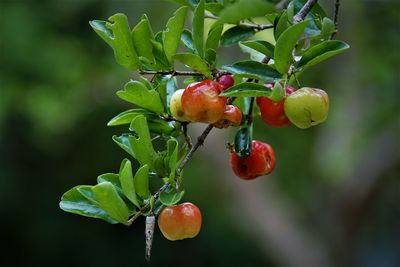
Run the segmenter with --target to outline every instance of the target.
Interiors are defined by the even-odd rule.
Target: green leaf
[[[136,207],[140,208],[140,205],[136,196],[132,171],[132,167],[131,163],[128,159],[124,159],[121,164],[119,176],[120,181],[123,193]]]
[[[159,199],[162,204],[166,206],[169,206],[177,204],[182,198],[184,194],[184,191],[176,192],[175,191],[167,192],[164,191],[160,193]]]
[[[154,35],[149,21],[146,15],[143,15],[141,20],[134,28],[131,33],[134,46],[136,51],[139,56],[143,56],[144,57],[150,61],[154,61],[154,56],[152,50],[152,45],[151,41],[154,40]]]
[[[245,82],[236,85],[224,91],[220,94],[220,96],[231,97],[233,96],[238,97],[254,97],[263,96],[267,97],[271,95],[271,90],[267,88],[263,85],[257,84],[255,83]]]
[[[100,207],[105,211],[114,219],[121,223],[126,224],[129,216],[129,212],[128,208],[122,199],[118,194],[117,190],[114,187],[110,182],[103,182],[92,187],[92,191]]]
[[[177,167],[178,157],[178,142],[173,138],[172,138],[168,140],[167,144],[167,148],[168,152],[167,156],[169,160],[168,164],[169,168],[170,175],[169,176],[169,182],[172,184],[176,183],[175,182],[175,172]]]
[[[223,29],[223,25],[218,24],[214,24],[210,29],[208,35],[206,43],[206,50],[211,49],[215,50],[216,51],[219,46],[219,44],[221,36]],[[214,26],[215,25],[217,26]]]
[[[241,48],[244,46],[254,50],[260,53],[265,56],[270,57],[268,58],[273,58],[274,54],[274,49],[275,49],[274,45],[273,45],[266,41],[260,40],[251,40],[249,41],[243,41],[239,43],[239,44]]]
[[[278,39],[283,32],[291,25],[288,20],[288,16],[287,11],[284,11],[280,16],[278,21],[275,27],[274,28],[274,34],[275,40],[279,40]]]
[[[278,71],[282,74],[286,74],[290,66],[293,62],[294,58],[293,60],[292,52],[295,47],[298,40],[302,34],[305,28],[310,21],[306,20],[292,26],[285,30],[280,36],[277,41],[275,48],[274,54],[275,66]]]
[[[62,210],[72,213],[88,217],[96,218],[104,220],[109,223],[114,224],[119,222],[114,219],[98,206],[97,202],[93,195],[93,199],[89,199],[82,194],[78,189],[84,189],[80,191],[86,191],[91,190],[92,186],[84,185],[80,185],[71,189],[62,195],[59,205]]]
[[[126,101],[154,112],[158,114],[162,114],[164,110],[164,106],[157,91],[155,90],[149,90],[142,82],[136,81],[131,80],[131,81],[124,85],[124,90],[121,90],[116,93],[120,98]]]
[[[225,46],[230,46],[236,44],[241,41],[247,39],[252,36],[257,32],[254,28],[242,26],[235,26],[225,31],[221,38],[221,45],[227,47]]]
[[[142,165],[137,171],[134,178],[134,186],[137,194],[144,199],[148,199],[150,197],[149,184],[149,169],[148,165]]]
[[[160,32],[156,34],[155,39],[157,40],[153,41],[152,42],[152,49],[154,56],[156,60],[156,64],[158,69],[161,70],[169,70],[172,68],[171,67],[168,61],[164,52],[163,46],[162,37],[161,38],[161,40],[158,40],[158,36],[163,36],[162,32]]]
[[[185,47],[189,49],[190,52],[194,53],[196,50],[195,46],[193,41],[192,34],[191,32],[185,29],[182,33],[181,38],[181,40]]]
[[[102,174],[97,177],[97,183],[108,182],[112,183],[113,185],[116,189],[121,191],[121,193],[123,192],[122,189],[121,184],[119,178],[119,174],[111,173],[104,173],[106,174]]]
[[[194,54],[187,53],[183,53],[181,54],[177,54],[175,55],[175,59],[179,60],[181,62],[185,65],[194,70],[201,73],[208,78],[212,78],[210,69],[206,62],[201,58],[198,56]]]
[[[112,23],[106,23],[106,27],[110,29],[113,33],[112,45],[117,63],[131,70],[136,70],[140,67],[140,62],[133,45],[133,42],[131,36],[131,32],[126,15],[119,13],[110,17],[109,20]]]
[[[239,157],[245,157],[250,155],[252,150],[252,125],[248,126],[249,125],[243,125],[238,131],[235,136],[235,141],[234,145],[235,151]]]
[[[285,98],[286,94],[284,89],[278,81],[277,83],[275,83],[274,87],[273,87],[271,95],[268,97],[275,102],[278,102]]]
[[[205,57],[205,59],[210,66],[212,66],[209,68],[215,68],[216,64],[217,56],[216,51],[212,49],[207,49]]]
[[[128,134],[121,134],[123,135],[119,136],[114,135],[112,138],[115,143],[133,157],[135,157],[135,155],[131,144],[130,139],[134,138],[132,135]]]
[[[205,6],[205,10],[207,10],[216,15],[218,15],[223,9],[224,8],[222,4],[218,3],[206,3]]]
[[[200,0],[200,1],[195,9],[192,24],[193,39],[196,50],[198,54],[201,58],[204,58],[204,43],[203,45],[204,39],[204,0]]]
[[[239,74],[245,77],[247,77],[262,80],[266,82],[271,82],[278,79],[282,78],[281,74],[271,67],[265,64],[259,63],[261,62],[249,61],[242,61],[232,64],[233,65],[223,66],[222,68],[234,74]]]
[[[311,48],[307,51],[305,53],[300,60],[297,65],[297,67],[309,67],[329,58],[346,50],[349,49],[349,45],[341,41],[336,40],[332,40],[330,41],[326,41]]]
[[[136,135],[129,137],[129,142],[136,159],[138,160],[141,165],[147,165],[151,168],[153,168],[155,159],[158,157],[153,147],[152,142],[150,135],[146,118],[142,115],[136,117],[132,122],[130,126],[130,130],[135,131]]]
[[[126,124],[130,124],[134,118],[140,115],[145,115],[146,117],[147,118],[151,116],[154,116],[155,114],[148,111],[149,110],[141,109],[129,109],[119,114],[110,120],[107,124],[107,126],[114,126]]]
[[[164,33],[163,45],[165,54],[168,61],[172,66],[173,63],[173,59],[179,46],[180,40],[181,40],[181,36],[184,26],[187,9],[187,7],[181,7],[175,12],[173,17],[168,20],[167,25],[167,29]]]
[[[275,7],[273,4],[263,0],[240,0],[221,11],[220,16],[219,23],[226,23],[235,24],[239,22],[244,19],[263,16],[267,14],[275,11]]]
[[[90,25],[98,35],[109,45],[113,48],[113,38],[114,40],[113,32],[106,26],[107,22],[106,21],[98,20],[89,21],[89,23]]]

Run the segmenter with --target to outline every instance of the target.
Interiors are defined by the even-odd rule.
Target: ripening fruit
[[[278,102],[274,102],[274,101],[266,97],[257,97],[256,101],[261,113],[261,117],[264,122],[274,127],[281,128],[290,125],[290,121],[287,117],[284,111],[285,98]],[[293,88],[288,86],[286,89],[286,96],[291,94],[296,90]],[[271,83],[264,85],[268,88],[272,90],[274,83]]]
[[[175,91],[170,100],[170,108],[171,114],[176,120],[181,121],[188,121],[190,120],[186,117],[184,112],[183,112],[181,100],[184,89],[180,89],[176,91]]]
[[[187,86],[183,93],[181,102],[183,111],[186,117],[190,119],[191,121],[209,123],[214,123],[218,121],[222,116],[225,110],[226,102],[226,97],[220,97],[219,94],[222,90],[220,86],[217,82],[210,80],[204,80],[204,81],[193,83]]]
[[[169,206],[164,208],[161,212],[158,217],[158,225],[164,237],[171,241],[180,240],[187,238],[193,238],[200,232],[202,219],[201,213],[198,207],[191,203],[188,202],[177,205]]]
[[[324,90],[313,88],[305,87],[298,90],[290,95],[286,98],[284,107],[285,113],[291,122],[298,127],[304,129],[320,123],[326,120],[328,115],[329,107],[329,99],[327,94]]]
[[[213,126],[220,129],[224,128],[228,128],[230,126],[238,126],[241,124],[242,120],[242,113],[239,108],[233,105],[226,105],[226,108],[220,120],[213,124]]]
[[[234,85],[234,80],[232,76],[233,75],[222,75],[222,76],[218,78],[218,82],[222,88],[222,90],[225,90],[229,88]]]
[[[235,151],[231,152],[230,159],[231,166],[235,174],[240,178],[246,180],[250,180],[255,178],[259,176],[270,174],[274,170],[275,166],[275,156],[274,151],[270,145],[253,139],[252,144],[252,149],[250,155],[243,157],[239,157]]]

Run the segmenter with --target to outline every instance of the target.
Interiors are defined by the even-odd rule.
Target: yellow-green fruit
[[[184,89],[180,89],[176,91],[175,91],[170,100],[170,110],[171,114],[176,120],[183,121],[189,121],[184,112],[183,112],[181,100]]]
[[[302,129],[307,128],[325,121],[328,115],[329,107],[329,100],[328,96],[326,92],[320,89],[314,88],[305,87],[298,90],[291,94],[286,98],[284,106],[284,110],[286,115],[293,124]]]

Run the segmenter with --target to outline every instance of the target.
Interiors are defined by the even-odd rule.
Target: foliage
[[[162,207],[177,204],[185,193],[182,187],[182,170],[194,151],[199,146],[192,147],[186,132],[187,122],[176,121],[169,113],[169,98],[179,88],[176,76],[183,75],[192,76],[193,80],[216,79],[223,74],[232,74],[236,82],[234,86],[220,94],[238,103],[247,103],[248,99],[260,96],[268,97],[277,102],[283,99],[286,87],[296,82],[296,77],[308,68],[346,50],[349,46],[342,41],[331,40],[331,34],[336,30],[333,23],[317,3],[304,20],[298,23],[294,22],[293,17],[303,5],[303,1],[294,0],[283,10],[277,10],[274,4],[263,0],[244,1],[185,1],[176,1],[182,5],[169,19],[164,30],[154,33],[148,18],[144,14],[138,23],[131,28],[125,15],[120,13],[111,16],[108,21],[94,20],[90,22],[90,26],[112,49],[117,63],[128,70],[144,75],[153,75],[149,82],[144,76],[127,82],[122,90],[116,92],[118,97],[134,106],[111,119],[109,126],[129,124],[129,132],[112,138],[118,145],[129,154],[131,158],[123,160],[118,173],[99,175],[96,186],[84,185],[74,187],[62,196],[60,206],[63,210],[84,216],[102,219],[107,222],[129,225],[139,216],[157,215]],[[251,147],[253,125],[250,118],[242,122],[235,139],[235,150],[242,155],[249,155]],[[218,67],[218,49],[222,46],[237,45],[250,56],[249,60],[237,62]],[[274,32],[275,42],[249,39],[256,33],[265,30]],[[154,192],[150,192],[149,179],[158,179],[163,185]],[[238,105],[244,114],[251,117],[253,105]],[[205,16],[212,18],[213,22],[208,32],[205,32]],[[153,143],[155,139],[162,140],[164,148],[160,150],[154,148]],[[260,83],[274,82],[278,85],[271,91]],[[188,30],[185,25],[189,13],[193,13],[191,26]],[[189,68],[184,72],[175,68],[177,61]],[[267,25],[254,23],[255,19],[261,17],[268,21]],[[132,158],[139,164],[138,170],[133,169]]]

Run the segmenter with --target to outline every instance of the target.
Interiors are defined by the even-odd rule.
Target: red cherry
[[[274,170],[275,166],[275,156],[274,151],[270,145],[253,139],[252,144],[252,150],[250,155],[245,157],[239,157],[236,152],[231,152],[230,159],[231,166],[235,174],[240,178],[246,180],[250,180],[262,175],[266,175],[270,173]]]
[[[291,124],[291,123],[285,114],[284,109],[284,105],[285,101],[283,98],[280,102],[276,102],[266,97],[257,97],[256,101],[261,113],[261,117],[263,121],[270,125],[274,127],[278,127],[278,128],[287,126]],[[293,88],[288,86],[286,89],[286,97],[296,90]],[[267,88],[271,89],[274,87],[274,83],[270,83],[265,85]]]
[[[188,202],[177,205],[169,206],[164,208],[160,213],[158,219],[158,224],[161,231],[165,238],[172,241],[195,237],[199,232],[201,228],[202,217],[199,208],[195,205],[191,203]]]
[[[218,82],[221,86],[223,91],[224,90],[225,90],[229,88],[234,85],[234,80],[232,76],[233,75],[222,75],[222,76],[218,78]]]
[[[230,126],[238,126],[241,124],[242,120],[242,113],[239,108],[233,105],[226,105],[226,108],[220,120],[213,124],[213,126],[220,129],[224,128],[228,128]]]
[[[204,81],[193,83],[187,86],[185,90],[182,95],[181,101],[183,113],[184,113],[186,117],[192,121],[199,122],[210,123],[214,123],[218,121],[224,113],[226,104],[226,97],[220,97],[219,94],[222,89],[220,85],[216,82],[211,80],[204,80]]]

